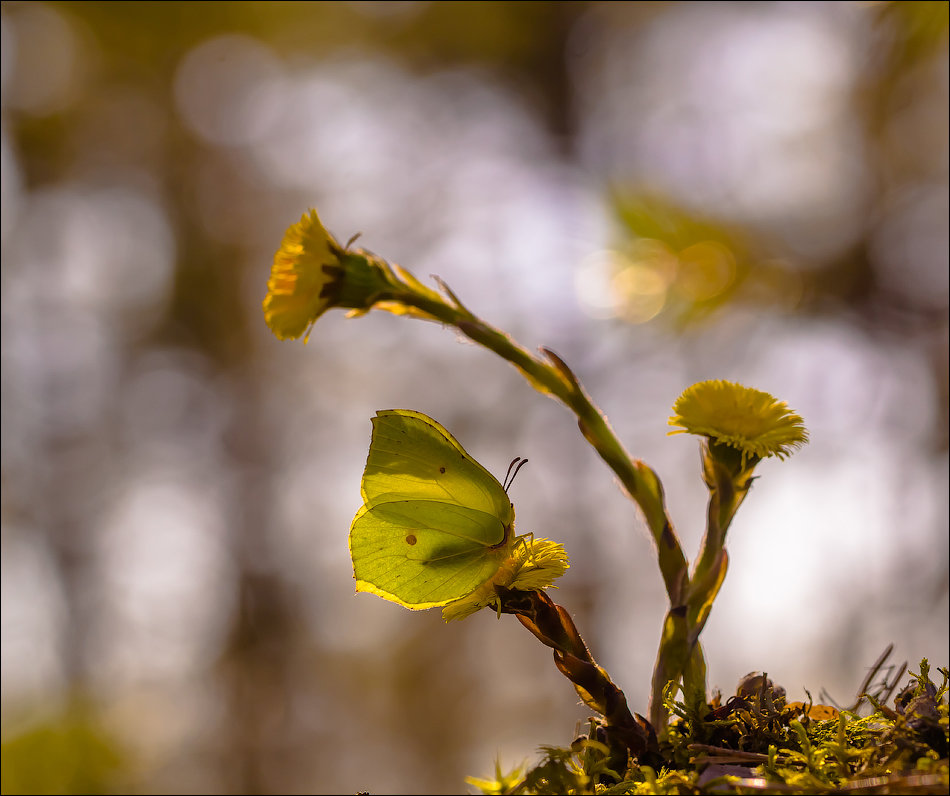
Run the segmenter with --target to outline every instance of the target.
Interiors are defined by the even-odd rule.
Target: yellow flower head
[[[484,607],[497,603],[496,586],[529,591],[548,587],[569,568],[568,557],[562,545],[548,539],[525,536],[519,538],[513,547],[510,556],[501,566],[495,575],[470,594],[445,606],[442,613],[444,620],[463,619]]]
[[[808,434],[801,417],[790,410],[785,402],[778,401],[768,393],[723,380],[710,380],[695,384],[684,391],[673,406],[674,415],[669,420],[669,425],[682,427],[667,433],[672,434],[687,432],[708,437],[712,442],[732,447],[741,453],[743,460],[750,458],[758,459],[774,456],[783,458],[808,441]]]
[[[295,339],[304,334],[307,340],[310,328],[320,315],[335,304],[343,273],[341,263],[342,249],[322,224],[315,210],[311,210],[302,216],[301,220],[287,229],[279,249],[275,255],[268,284],[268,291],[263,303],[265,319],[272,332],[280,339]]]

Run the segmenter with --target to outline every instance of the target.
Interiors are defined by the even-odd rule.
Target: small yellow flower
[[[760,459],[772,456],[783,458],[808,441],[808,434],[801,417],[768,393],[723,380],[710,380],[695,384],[684,391],[673,406],[674,415],[669,420],[669,425],[682,427],[667,433],[672,434],[687,432],[708,437],[711,441],[737,449],[744,460],[748,458]]]
[[[493,577],[481,585],[470,594],[445,606],[442,613],[444,621],[463,619],[484,607],[497,603],[496,586],[527,591],[547,588],[569,568],[568,557],[562,545],[549,539],[526,536],[520,538],[514,546],[510,555]]]
[[[280,339],[295,339],[305,334],[305,343],[314,322],[335,303],[343,274],[341,263],[342,249],[322,224],[314,209],[303,215],[300,222],[289,227],[275,256],[267,286],[268,291],[263,303],[265,319],[272,332]]]

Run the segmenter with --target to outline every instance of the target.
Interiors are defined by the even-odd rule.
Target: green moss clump
[[[544,747],[542,761],[528,771],[516,770],[489,780],[468,780],[485,794],[782,794],[794,793],[905,794],[946,794],[950,785],[948,714],[948,684],[950,669],[938,669],[944,681],[938,686],[931,680],[929,662],[922,660],[919,673],[909,673],[910,681],[894,698],[892,708],[885,705],[898,681],[869,694],[866,682],[856,703],[848,710],[802,702],[786,702],[784,689],[757,673],[745,677],[725,703],[718,694],[702,710],[693,712],[668,689],[666,705],[673,717],[655,759],[632,762],[623,773],[610,770],[606,747],[597,741],[598,723],[593,719],[589,736],[577,739],[569,748]],[[867,705],[871,715],[859,715]]]

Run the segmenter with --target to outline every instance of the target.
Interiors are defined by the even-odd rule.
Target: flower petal
[[[265,319],[272,332],[280,339],[295,339],[305,334],[316,319],[332,305],[341,272],[339,265],[340,247],[323,226],[315,210],[311,210],[303,215],[300,222],[289,227],[275,256],[268,282],[268,291],[263,303]]]

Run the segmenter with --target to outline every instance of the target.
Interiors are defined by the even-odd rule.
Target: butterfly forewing
[[[373,436],[362,483],[363,498],[367,506],[402,500],[431,500],[463,506],[498,517],[506,527],[513,521],[513,509],[503,488],[496,478],[470,456],[446,429],[426,415],[408,410],[379,411],[373,421]],[[500,537],[489,543],[496,544],[501,541]]]

